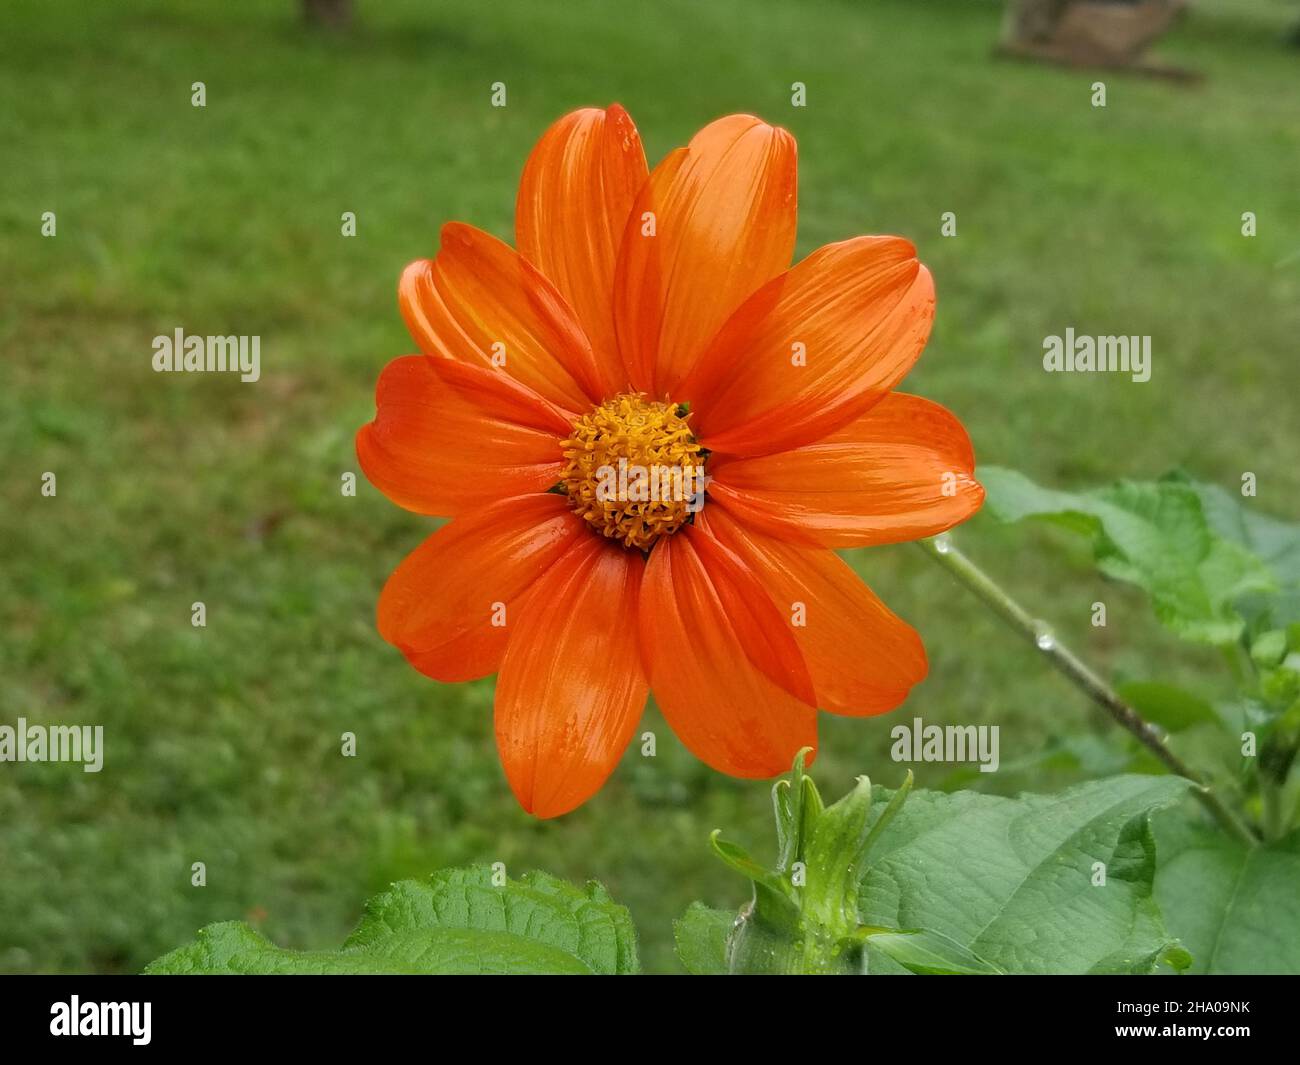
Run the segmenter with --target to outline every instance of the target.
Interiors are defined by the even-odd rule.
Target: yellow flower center
[[[621,541],[626,547],[646,550],[661,536],[675,532],[699,510],[704,500],[704,462],[707,454],[693,436],[685,409],[672,403],[650,401],[639,395],[623,394],[601,404],[579,418],[562,446],[567,463],[560,483],[576,513],[604,536]]]

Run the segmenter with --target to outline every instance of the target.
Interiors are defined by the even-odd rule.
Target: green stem
[[[1192,792],[1212,816],[1228,831],[1243,841],[1254,844],[1257,838],[1246,825],[1209,787],[1202,776],[1189,767],[1165,745],[1162,732],[1146,720],[1085,663],[1014,600],[989,576],[952,544],[950,536],[944,535],[931,539],[918,541],[918,545],[991,608],[1014,629],[1033,643],[1055,667],[1148,749],[1168,770],[1198,785]]]

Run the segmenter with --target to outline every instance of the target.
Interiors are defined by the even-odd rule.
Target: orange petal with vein
[[[399,304],[410,331],[422,351],[505,372],[553,403],[570,410],[582,410],[600,397],[600,378],[591,346],[574,313],[551,284],[534,266],[507,245],[479,229],[457,222],[442,227],[442,248],[433,260],[420,260],[407,266],[399,283]]]
[[[536,583],[513,629],[500,670],[495,697],[495,731],[501,759],[512,790],[525,810],[541,818],[558,817],[583,803],[599,789],[616,766],[639,722],[649,690],[638,653],[637,610],[643,564],[641,556],[592,537],[584,537]]]
[[[957,418],[937,403],[904,393],[891,393],[864,415],[820,442],[777,454],[718,462],[713,471],[709,497],[747,525],[791,542],[814,543],[832,547],[850,547],[906,541],[937,534],[973,516],[983,501],[984,491],[974,478],[974,456],[969,437]]]
[[[701,440],[715,452],[745,455],[769,454],[816,441],[863,413],[900,382],[917,360],[928,338],[934,309],[933,281],[909,242],[897,237],[863,237],[819,249],[755,295],[725,324],[682,391],[698,412],[695,424]]]
[[[382,636],[400,649],[417,669],[439,680],[451,682],[473,679],[495,672],[504,653],[512,614],[533,583],[567,551],[576,538],[590,533],[559,495],[540,494],[507,499],[458,517],[432,535],[402,561],[386,583],[378,604],[378,627]]]
[[[656,700],[673,731],[696,756],[717,770],[744,778],[765,778],[786,771],[799,748],[816,746],[816,709],[772,681],[754,662],[783,635],[793,643],[784,619],[770,620],[775,607],[765,595],[755,596],[756,581],[724,548],[697,550],[707,536],[692,526],[656,543],[647,565],[640,608],[642,649]],[[745,618],[745,606],[755,609],[759,616]],[[799,669],[788,662],[785,667],[796,673]],[[788,661],[789,650],[780,651]]]
[[[516,207],[516,244],[519,252],[541,270],[576,313],[592,344],[605,397],[626,390],[626,377],[615,340],[611,304],[617,255],[634,199],[647,178],[647,164],[638,131],[626,111],[617,104],[605,110],[589,108],[571,112],[549,128],[532,151],[521,178]]]
[[[437,355],[425,357],[433,370],[448,388],[454,390],[465,404],[479,410],[484,417],[508,422],[545,432],[561,440],[567,438],[577,415],[543,398],[527,386],[500,370]]]
[[[356,442],[358,459],[368,480],[398,505],[419,513],[447,516],[506,497],[544,491],[556,482],[564,466],[558,436],[492,416],[470,405],[438,378],[427,356],[413,355],[392,360],[381,373],[376,391],[376,418],[358,431]]]
[[[658,398],[672,395],[719,328],[748,296],[789,266],[795,241],[797,165],[795,141],[787,132],[747,115],[732,115],[709,124],[692,139],[687,148],[670,154],[652,173],[633,206],[621,246],[614,290],[614,319],[623,360],[634,385]],[[653,217],[653,235],[648,235],[647,219]]]
[[[890,611],[849,566],[830,549],[789,544],[746,528],[720,507],[706,507],[700,522],[754,571],[778,604],[802,604],[802,623],[792,630],[812,677],[818,707],[833,713],[860,716],[884,713],[904,702],[910,688],[925,678],[928,667],[922,640],[913,628]]]

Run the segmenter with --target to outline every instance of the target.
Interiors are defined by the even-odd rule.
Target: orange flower
[[[394,359],[378,379],[376,419],[357,434],[358,457],[370,482],[407,510],[452,518],[398,565],[377,606],[379,631],[421,672],[446,682],[498,674],[494,727],[507,778],[522,807],[541,818],[569,812],[599,790],[636,731],[649,689],[681,742],[718,771],[752,779],[783,773],[800,747],[815,747],[817,708],[858,717],[897,707],[928,669],[919,635],[879,601],[832,549],[903,541],[938,533],[969,517],[982,503],[969,436],[951,413],[926,399],[892,391],[920,356],[934,312],[933,280],[907,240],[873,235],[826,246],[791,267],[796,227],[796,145],[789,133],[745,114],[718,119],[648,173],[639,134],[618,105],[569,113],[546,132],[527,161],[517,199],[516,250],[472,226],[447,224],[437,257],[407,266],[399,285],[400,308],[422,354]],[[689,472],[704,467],[707,495],[650,487],[636,469]]]

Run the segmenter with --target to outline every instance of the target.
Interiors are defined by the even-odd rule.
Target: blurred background
[[[741,883],[706,853],[714,826],[766,857],[772,847],[767,785],[727,780],[693,761],[651,709],[659,756],[645,760],[635,744],[598,798],[559,822],[537,823],[516,807],[492,741],[492,681],[446,687],[419,676],[375,632],[373,607],[385,577],[433,526],[387,502],[361,478],[355,499],[339,494],[382,365],[413,348],[394,305],[400,268],[434,251],[441,222],[462,219],[511,239],[516,183],[528,150],[550,121],[576,106],[623,102],[638,123],[652,163],[717,115],[749,110],[792,130],[800,144],[800,254],[864,231],[911,237],[937,278],[938,314],[929,348],[905,387],[949,405],[970,429],[979,458],[1066,488],[1182,468],[1230,488],[1254,470],[1263,510],[1300,517],[1295,390],[1300,311],[1300,52],[1290,40],[1300,7],[1280,0],[1200,0],[1136,62],[1147,73],[1087,70],[994,54],[1019,34],[996,0],[662,0],[652,3],[358,0],[348,27],[308,27],[295,0],[66,2],[9,2],[0,43],[0,341],[0,722],[103,724],[107,754],[98,775],[73,764],[0,764],[0,971],[133,971],[212,920],[247,919],[285,947],[337,945],[370,895],[395,879],[482,860],[602,881],[635,915],[646,969],[675,972],[670,923],[692,899],[737,906]],[[862,773],[895,784],[888,731],[897,722],[1000,723],[1002,772],[986,775],[918,765],[920,785],[1047,791],[1107,769],[1116,749],[1088,704],[913,546],[849,553],[878,593],[925,636],[933,671],[899,712],[876,720],[824,720],[817,780],[831,797]],[[1133,588],[1108,584],[1109,627],[1087,624],[1101,585],[1081,546],[1045,530],[1000,528],[983,515],[958,533],[964,547],[1108,674],[1228,686],[1217,657],[1174,646]],[[1042,373],[1042,340],[1064,330],[1152,335],[1153,379]],[[261,335],[262,380],[153,373],[151,339],[180,327],[192,333]],[[1050,33],[1014,51],[1082,58]],[[42,472],[57,471],[58,497],[40,496]],[[357,758],[339,757],[342,732],[357,734]],[[207,887],[190,887],[192,862],[207,863]],[[1242,238],[1242,212],[1256,212],[1259,236]],[[190,603],[202,600],[208,626],[190,626]],[[339,235],[343,211],[356,212],[356,237]],[[496,81],[507,84],[508,107],[489,106]],[[807,84],[807,107],[790,106],[794,81]],[[1095,80],[1107,82],[1107,107],[1091,106]],[[57,237],[40,236],[45,211],[57,213]],[[193,82],[206,83],[206,108],[191,107]],[[939,236],[946,211],[957,215],[957,236]]]

